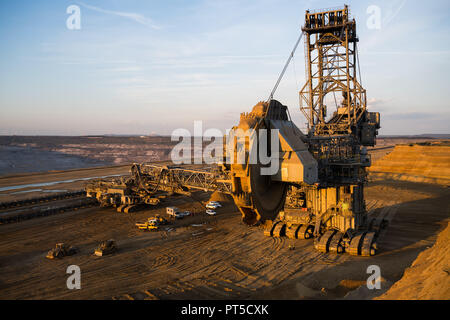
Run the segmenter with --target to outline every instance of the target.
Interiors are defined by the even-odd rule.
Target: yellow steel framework
[[[306,11],[305,24],[302,30],[305,34],[306,82],[300,92],[300,108],[308,121],[309,132],[313,135],[331,136],[352,134],[358,122],[363,115],[366,108],[366,92],[357,80],[357,45],[356,24],[354,19],[350,20],[348,6],[342,8],[322,10],[314,12]],[[331,117],[327,117],[327,107],[325,97],[330,93],[333,97],[329,96],[330,101],[334,97],[334,102],[336,106],[336,110]],[[341,94],[342,102],[338,104],[339,94]]]

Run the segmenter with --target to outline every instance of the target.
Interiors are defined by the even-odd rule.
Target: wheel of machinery
[[[255,225],[260,222],[263,222],[267,220],[274,220],[283,206],[285,201],[287,189],[287,185],[281,182],[273,181],[269,175],[261,175],[261,165],[254,164],[256,165],[249,165],[249,175],[247,178],[251,188],[250,198],[252,206],[250,207],[238,207],[242,214],[244,223],[251,225]]]

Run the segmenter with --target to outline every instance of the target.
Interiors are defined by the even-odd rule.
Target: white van
[[[183,215],[182,215],[177,207],[167,207],[166,209],[166,213],[170,216],[174,217],[178,219],[183,217]]]

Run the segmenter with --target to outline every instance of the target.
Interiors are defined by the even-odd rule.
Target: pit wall
[[[387,179],[436,184],[450,186],[450,146],[430,145],[397,145],[392,152],[377,161],[368,169],[370,180],[376,180]]]

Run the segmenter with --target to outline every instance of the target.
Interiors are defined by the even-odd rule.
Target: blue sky
[[[192,130],[194,120],[204,120],[204,127],[225,130],[238,122],[240,112],[249,112],[254,104],[267,98],[299,34],[306,9],[334,7],[344,4],[336,1],[207,1],[141,1],[133,0],[37,1],[17,0],[0,2],[0,38],[2,42],[0,53],[0,134],[18,134],[37,135],[52,134],[75,135],[100,134],[170,134],[176,127]],[[352,16],[356,18],[358,31],[362,82],[367,91],[370,110],[382,112],[382,134],[449,133],[450,113],[449,77],[450,73],[450,1],[391,1],[349,1]],[[302,128],[304,123],[298,104],[298,91],[305,81],[304,51],[302,43],[275,97],[288,106],[295,122]],[[67,7],[74,4],[81,8],[81,30],[70,30],[66,27]],[[377,5],[381,10],[381,26],[379,30],[369,29],[366,24],[369,15],[366,11],[369,5]]]

